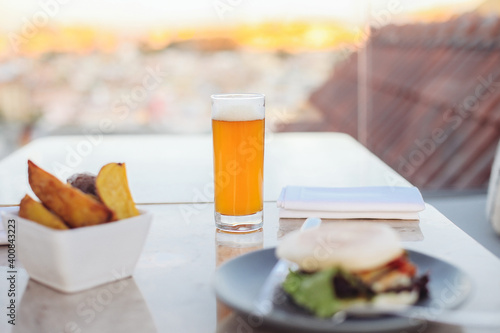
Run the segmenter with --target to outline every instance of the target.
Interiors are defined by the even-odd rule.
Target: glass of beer
[[[212,102],[212,122],[214,157],[215,219],[217,228],[227,231],[247,232],[261,228],[263,223],[263,170],[264,150],[265,96],[261,94],[220,94],[211,96]]]

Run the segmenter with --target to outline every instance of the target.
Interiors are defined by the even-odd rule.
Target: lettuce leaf
[[[333,267],[332,269],[324,270],[311,274],[290,271],[285,280],[282,286],[285,292],[291,296],[295,303],[309,310],[315,315],[319,317],[329,317],[342,309],[342,301],[336,296],[333,283],[333,279],[339,270]]]

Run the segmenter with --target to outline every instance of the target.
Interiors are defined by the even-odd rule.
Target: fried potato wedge
[[[110,163],[102,167],[96,179],[96,188],[98,196],[105,205],[113,211],[113,220],[119,220],[139,215],[139,211],[137,210],[130,191],[127,178],[125,163]]]
[[[110,221],[111,215],[111,211],[102,203],[96,200],[90,196],[71,186],[62,182],[54,176],[40,168],[31,161],[28,161],[28,173],[30,185],[33,191],[43,204],[65,221],[72,228],[94,225]]]
[[[48,209],[41,203],[32,199],[29,195],[25,195],[25,197],[21,200],[19,212],[19,216],[38,223],[50,228],[64,230],[69,228],[62,219]]]

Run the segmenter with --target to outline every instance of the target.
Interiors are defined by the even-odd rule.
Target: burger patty
[[[334,276],[332,283],[335,293],[337,297],[342,299],[357,298],[364,298],[371,299],[375,294],[372,289],[367,286],[360,280],[356,281],[353,283],[352,279],[348,279],[342,274],[338,274]]]
[[[335,276],[332,281],[336,295],[340,298],[357,298],[359,297],[369,299],[380,293],[397,293],[407,291],[418,291],[421,297],[425,297],[428,292],[427,288],[428,278],[428,274],[418,277],[416,275],[416,268],[408,259],[405,253],[402,256],[377,269],[364,272],[352,273],[348,275],[340,273]]]
[[[369,300],[378,294],[372,289],[372,288],[366,285],[360,280],[356,283],[353,284],[352,281],[348,281],[342,274],[337,274],[332,281],[334,288],[337,297],[341,299],[364,298]],[[425,298],[428,294],[427,284],[429,280],[428,273],[419,277],[413,277],[408,285],[401,285],[384,290],[382,293],[395,293],[415,291],[419,293],[419,299]]]
[[[428,296],[429,291],[427,285],[429,281],[429,277],[427,273],[419,277],[414,277],[411,284],[405,287],[403,286],[398,287],[387,290],[386,292],[391,292],[398,293],[408,291],[418,291],[419,293],[419,299],[423,299]]]

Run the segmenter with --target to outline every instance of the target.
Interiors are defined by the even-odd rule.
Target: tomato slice
[[[390,262],[388,265],[391,269],[395,269],[403,273],[413,277],[416,273],[416,268],[412,263],[408,261],[406,255],[404,255]]]

